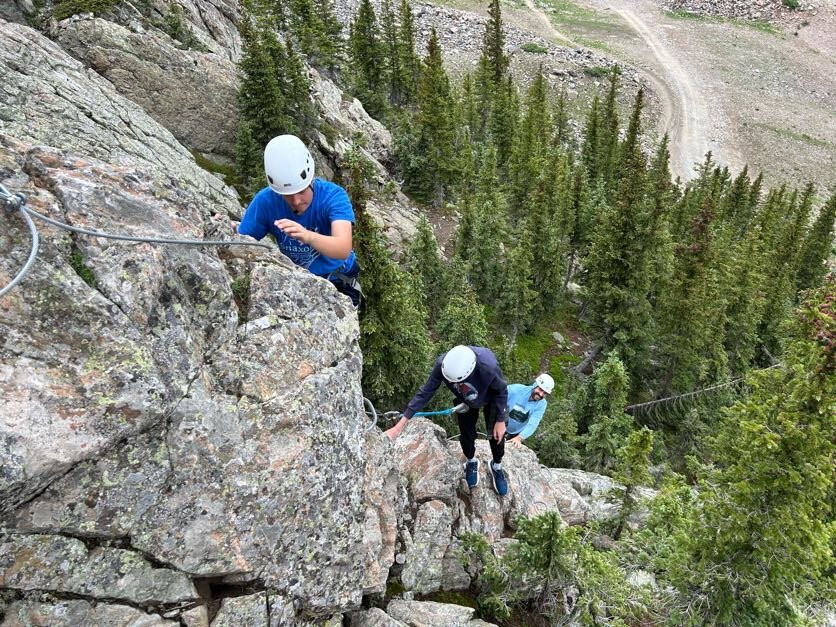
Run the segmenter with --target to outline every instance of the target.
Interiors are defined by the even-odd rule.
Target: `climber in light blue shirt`
[[[554,387],[554,380],[550,375],[543,373],[538,376],[533,385],[512,384],[508,386],[508,422],[506,438],[511,444],[518,446],[535,432],[545,412],[547,405],[546,396],[552,392]]]

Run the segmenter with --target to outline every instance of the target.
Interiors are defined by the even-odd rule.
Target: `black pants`
[[[329,277],[329,279],[339,292],[348,296],[356,309],[359,305],[360,299],[362,295],[361,291],[354,286],[359,286],[359,282],[356,281],[359,272],[352,275],[336,274]]]
[[[475,457],[475,443],[477,435],[477,424],[479,409],[477,408],[457,415],[460,432],[459,440],[463,452],[468,460]],[[496,420],[496,409],[492,402],[482,408],[484,414],[486,429],[493,458],[493,462],[497,464],[501,463],[504,453],[504,439],[499,442],[493,439],[493,430]]]

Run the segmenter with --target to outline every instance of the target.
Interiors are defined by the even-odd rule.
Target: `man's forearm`
[[[322,254],[329,257],[337,259],[347,259],[351,251],[351,242],[347,243],[343,240],[334,236],[330,236],[318,233],[311,232],[307,243]]]

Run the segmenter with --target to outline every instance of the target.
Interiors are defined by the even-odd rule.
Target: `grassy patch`
[[[523,335],[517,337],[514,351],[515,359],[525,366],[528,372],[536,374],[540,369],[540,364],[543,354],[547,352],[554,342],[549,329],[539,329],[537,331]]]
[[[69,262],[72,268],[83,281],[91,287],[95,288],[97,287],[94,273],[85,263],[84,257],[81,251],[74,247],[69,258]]]
[[[202,168],[212,173],[221,174],[227,182],[236,180],[237,175],[234,166],[222,164],[211,160],[207,158],[197,151],[191,151],[191,153],[198,165]]]
[[[762,20],[750,20],[732,19],[728,21],[734,25],[754,29],[772,35],[780,36],[782,35],[781,31],[768,21]]]
[[[240,178],[234,166],[220,163],[207,158],[197,151],[191,151],[192,156],[199,167],[211,173],[220,175],[225,183],[233,187],[238,193],[240,198],[246,198],[247,193]]]
[[[664,14],[671,18],[682,19],[687,19],[699,21],[708,21],[709,17],[701,14],[681,9],[674,9],[672,10],[665,10]]]
[[[234,300],[239,312],[239,319],[242,323],[248,320],[251,285],[250,280],[250,276],[247,272],[234,280],[230,286]]]
[[[399,580],[395,579],[389,579],[387,582],[385,594],[386,599],[391,599],[396,597],[400,597],[405,591],[405,587]]]
[[[540,4],[551,17],[552,21],[559,26],[567,27],[571,30],[579,30],[583,32],[608,33],[624,30],[625,26],[620,20],[615,19],[610,15],[582,7],[569,0],[544,0]]]
[[[599,40],[582,36],[573,36],[574,41],[584,47],[601,51],[608,54],[608,56],[616,56],[617,54],[615,50],[605,43]]]
[[[664,11],[667,16],[675,19],[679,19],[699,21],[709,23],[720,24],[724,23],[757,30],[774,35],[781,35],[781,32],[773,25],[769,22],[764,20],[748,20],[718,16],[704,15],[683,10],[682,9]]]
[[[547,48],[540,44],[533,42],[527,42],[521,46],[521,49],[526,52],[538,54],[543,54],[547,52]]]
[[[59,21],[80,13],[93,13],[97,15],[106,12],[118,4],[119,0],[60,0],[54,5],[53,14],[54,19]]]
[[[751,125],[768,131],[782,138],[799,142],[808,145],[826,149],[831,149],[836,148],[836,144],[832,142],[814,137],[806,133],[794,131],[790,129],[774,127],[766,124],[756,122]]]
[[[603,66],[592,66],[583,68],[583,72],[587,75],[593,77],[603,77],[609,75],[611,71],[610,68]]]

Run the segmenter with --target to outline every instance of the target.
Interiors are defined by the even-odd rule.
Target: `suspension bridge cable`
[[[684,399],[699,395],[738,384],[745,381],[745,377],[739,377],[730,381],[713,385],[708,387],[681,394],[636,404],[625,407],[626,412],[631,413],[648,407],[652,407],[664,403],[672,402],[681,404]],[[751,372],[763,372],[780,366],[782,364],[775,364],[768,367],[753,371]]]

